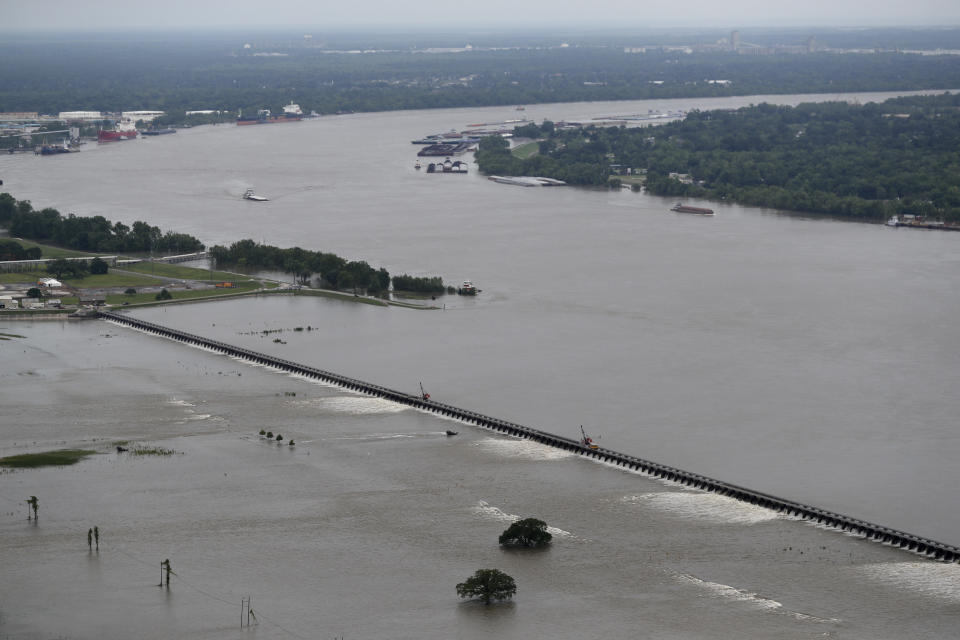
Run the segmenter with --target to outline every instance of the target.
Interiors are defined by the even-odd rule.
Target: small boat
[[[60,145],[43,145],[35,152],[40,155],[54,155],[70,153],[78,150],[70,148],[68,143],[66,142]]]
[[[254,201],[268,201],[268,198],[261,196],[255,195],[253,188],[248,188],[243,195],[243,199]]]
[[[454,436],[458,435],[458,432],[451,430],[449,430],[449,429],[445,431],[445,434],[448,436]]]
[[[713,209],[688,206],[679,202],[669,210],[676,212],[713,216],[715,215]]]
[[[600,448],[585,432],[583,427],[581,424],[580,428],[581,428],[582,437],[580,441],[580,445],[585,448],[593,450]]]
[[[422,401],[429,401],[430,399],[430,395],[426,392],[425,391],[421,381],[420,383],[421,397]]]
[[[415,163],[414,167],[416,170],[420,170],[421,168],[421,164],[419,160],[416,160]]]

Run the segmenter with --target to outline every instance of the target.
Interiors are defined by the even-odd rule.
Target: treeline
[[[361,54],[336,52],[279,41],[256,43],[248,50],[239,34],[233,41],[122,40],[114,39],[100,41],[10,40],[0,44],[0,111],[58,111],[159,109],[168,112],[166,123],[191,121],[184,112],[199,109],[253,112],[264,107],[278,112],[289,99],[320,113],[605,100],[650,99],[786,93],[932,89],[960,87],[960,60],[955,56],[927,56],[889,52],[864,55],[821,53],[798,55],[745,56],[729,52],[697,52],[689,54],[651,47],[644,53],[625,53],[623,45],[485,49],[429,54],[400,49]],[[218,121],[218,116],[196,116],[192,122]],[[284,54],[277,56],[256,56],[264,52]]]
[[[8,193],[1,193],[0,198],[0,226],[7,228],[11,236],[27,238],[31,240],[77,250],[104,253],[139,253],[160,252],[185,253],[203,250],[204,246],[198,239],[187,234],[168,232],[164,233],[158,228],[141,221],[134,222],[130,227],[120,222],[113,223],[102,216],[83,217],[70,214],[64,217],[56,209],[48,208],[36,211],[28,200],[18,201]]]
[[[29,260],[34,260],[42,258],[42,250],[38,247],[25,248],[18,242],[14,240],[0,239],[0,261]]]
[[[285,249],[265,244],[259,244],[249,238],[234,243],[227,247],[217,245],[210,249],[210,255],[218,264],[280,271],[294,275],[302,284],[308,284],[314,276],[319,276],[321,286],[333,289],[363,291],[374,295],[387,291],[390,283],[390,276],[386,268],[375,269],[364,261],[348,261],[336,254],[306,250],[297,247]]]
[[[234,243],[228,247],[217,245],[210,249],[210,255],[218,264],[278,271],[294,275],[300,283],[307,284],[317,276],[321,287],[339,290],[350,290],[376,295],[384,293],[390,289],[391,277],[385,268],[374,269],[366,261],[349,261],[333,253],[305,250],[298,247],[285,249],[245,239]],[[403,274],[391,278],[395,290],[429,293],[443,293],[444,287],[441,277],[415,277]]]
[[[392,279],[394,290],[420,293],[441,294],[445,292],[445,286],[441,277],[416,277],[403,274],[394,276]]]
[[[594,127],[546,134],[540,144],[541,154],[569,168],[582,163],[594,163],[593,171],[585,173],[581,182],[603,184],[612,173],[612,165],[646,172],[646,190],[657,195],[728,200],[753,205],[877,220],[895,214],[916,214],[960,221],[960,95],[946,94],[938,96],[901,98],[880,104],[817,103],[786,107],[763,104],[739,109],[689,113],[687,119],[656,127]],[[497,163],[504,151],[492,154],[478,153],[480,169],[491,174],[509,168],[516,174],[561,177],[562,173],[541,173],[550,162],[512,159],[509,166]]]

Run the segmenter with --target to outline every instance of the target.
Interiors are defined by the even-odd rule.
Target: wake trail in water
[[[708,581],[687,573],[675,573],[672,577],[680,583],[691,585],[704,591],[708,596],[732,602],[741,603],[761,611],[770,612],[790,617],[799,620],[817,623],[840,623],[841,620],[834,618],[824,618],[805,613],[788,610],[783,608],[783,604],[775,600],[747,590],[720,583]]]
[[[490,505],[485,501],[482,500],[472,507],[473,512],[480,517],[486,519],[512,523],[521,519],[519,515],[509,514],[496,507]],[[561,537],[574,538],[573,534],[559,528],[547,525],[547,530],[552,536]]]

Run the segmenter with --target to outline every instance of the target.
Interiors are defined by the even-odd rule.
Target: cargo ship
[[[136,139],[138,131],[134,128],[122,128],[119,124],[115,129],[111,130],[100,129],[98,132],[98,142],[109,142]]]
[[[678,202],[677,204],[673,206],[670,210],[676,212],[711,216],[715,215],[713,209],[688,206]]]
[[[247,125],[262,124],[284,122],[296,122],[302,120],[303,114],[300,106],[294,103],[291,103],[283,107],[283,114],[273,115],[269,109],[262,109],[258,111],[256,116],[244,116],[241,114],[237,119],[237,125]]]

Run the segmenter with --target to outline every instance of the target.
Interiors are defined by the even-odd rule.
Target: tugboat
[[[248,188],[243,195],[243,199],[254,201],[268,201],[268,198],[261,196],[255,195],[253,188]]]
[[[600,447],[586,434],[582,425],[580,425],[582,437],[579,444],[586,449],[596,450]]]
[[[475,296],[480,290],[470,281],[464,281],[461,286],[461,287],[456,290],[459,295]]]

